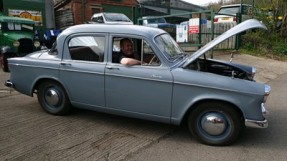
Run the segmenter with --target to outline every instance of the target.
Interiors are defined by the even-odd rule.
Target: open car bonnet
[[[235,35],[250,29],[257,28],[259,28],[267,30],[267,27],[262,23],[255,19],[249,19],[237,25],[216,38],[198,50],[193,54],[186,59],[183,65],[183,67],[185,67],[187,66],[196,59],[214,47],[225,40]]]

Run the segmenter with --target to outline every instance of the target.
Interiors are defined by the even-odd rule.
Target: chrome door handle
[[[119,70],[119,68],[117,67],[108,66],[105,68],[109,69],[114,70],[112,69]]]
[[[67,66],[71,66],[71,64],[70,63],[66,63],[62,62],[59,64]]]

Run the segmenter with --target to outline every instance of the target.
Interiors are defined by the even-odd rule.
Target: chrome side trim
[[[267,128],[268,126],[268,121],[265,119],[262,121],[253,120],[245,119],[245,125],[246,127],[257,128]]]

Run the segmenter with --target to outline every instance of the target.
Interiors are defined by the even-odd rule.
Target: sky
[[[220,0],[182,0],[193,4],[202,6],[207,5],[212,2],[217,2]]]

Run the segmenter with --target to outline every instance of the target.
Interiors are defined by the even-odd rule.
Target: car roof
[[[162,29],[144,26],[136,25],[123,25],[116,24],[118,25],[108,24],[82,24],[80,25],[76,25],[68,28],[63,31],[57,38],[57,43],[58,45],[62,45],[67,37],[71,35],[78,34],[83,34],[88,33],[86,34],[97,33],[109,33],[126,35],[128,34],[146,37],[151,38],[155,37],[157,35],[162,34],[167,32],[163,30]],[[59,52],[61,52],[62,48],[58,48]]]
[[[18,17],[6,16],[2,14],[0,14],[0,22],[6,22],[19,23],[34,24],[36,23],[34,21],[30,19],[22,18]]]
[[[102,12],[98,13],[94,13],[93,16],[101,15],[108,14],[113,14],[124,15],[126,15],[122,13],[110,12]]]
[[[233,7],[238,7],[242,4],[231,4],[232,5],[224,5],[219,8]],[[241,5],[244,6],[253,6],[248,4],[243,4]]]
[[[59,38],[68,36],[68,35],[80,33],[90,33],[94,32],[101,33],[105,33],[124,34],[130,34],[144,36],[148,37],[152,36],[152,37],[159,34],[166,33],[164,30],[156,28],[143,26],[137,25],[118,25],[120,24],[115,25],[111,24],[83,24],[81,25],[76,25],[68,28],[62,32],[59,36]]]

